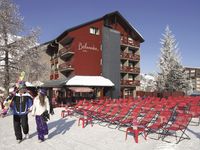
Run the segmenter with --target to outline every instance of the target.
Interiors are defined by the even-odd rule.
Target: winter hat
[[[40,89],[39,92],[41,95],[46,95],[46,90],[44,89]]]

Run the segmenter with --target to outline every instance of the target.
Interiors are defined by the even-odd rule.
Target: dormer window
[[[100,30],[96,27],[90,27],[90,34],[99,35],[100,34]]]

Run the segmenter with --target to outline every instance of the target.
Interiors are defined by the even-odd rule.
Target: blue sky
[[[161,48],[160,40],[167,24],[169,26],[179,45],[179,49],[182,59],[182,63],[184,66],[195,67],[200,67],[200,34],[200,0],[97,0],[26,0],[13,0],[18,5],[19,5],[21,16],[23,16],[26,28],[39,27],[41,28],[41,33],[39,39],[41,43],[46,42],[55,38],[65,30],[69,28],[100,17],[106,14],[117,10],[141,33],[145,40],[145,42],[141,44],[141,73],[150,73],[158,71],[157,64],[160,53],[160,46]]]

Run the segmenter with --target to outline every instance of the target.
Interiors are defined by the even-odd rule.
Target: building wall
[[[111,80],[115,85],[112,95],[113,98],[118,98],[120,95],[120,32],[117,31],[106,27],[103,27],[102,32],[103,30],[102,49],[103,47],[102,54],[102,63],[103,67],[102,70],[103,76]]]
[[[198,68],[186,67],[185,70],[188,76],[188,80],[189,78],[192,82],[193,86],[193,90],[198,91],[200,91],[200,68]]]
[[[74,39],[72,43],[71,48],[71,49],[75,54],[70,61],[72,64],[74,68],[74,70],[73,74],[76,75],[101,75],[101,47],[102,31],[100,31],[100,35],[98,35],[90,34],[90,27],[96,27],[100,29],[102,28],[103,21],[98,21],[93,23],[92,23],[72,31],[66,36],[69,37],[75,38]]]
[[[53,70],[51,74],[59,73],[59,75],[53,78],[49,78],[54,80],[59,79],[63,77],[69,77],[75,75],[84,75],[97,76],[102,75],[108,78],[115,84],[115,88],[112,94],[115,97],[124,96],[133,96],[137,85],[139,86],[140,60],[140,42],[143,42],[139,36],[133,30],[122,18],[113,16],[106,18],[99,19],[89,23],[68,30],[58,37],[59,41],[53,41],[53,45],[50,50],[49,55],[55,54],[61,52],[62,49],[68,49],[62,47],[70,46],[70,50],[74,53],[69,57],[67,56],[65,61],[59,54],[57,63],[56,61],[57,70]],[[99,35],[90,34],[90,27],[95,27],[101,30]],[[66,40],[71,38],[73,39],[71,43],[66,43],[69,45],[63,45],[60,43],[65,43]],[[131,39],[132,43],[129,42]],[[64,64],[64,67],[61,65]]]
[[[140,56],[140,41],[134,37],[138,37],[137,36],[133,34],[128,27],[119,20],[121,19],[116,19],[118,20],[117,22],[113,22],[110,26],[114,29],[120,32],[120,42],[119,42],[121,45],[120,53],[135,54]],[[135,93],[136,87],[137,86],[139,86],[139,84],[138,82],[136,86],[135,83],[135,79],[137,81],[141,80],[139,78],[140,71],[136,73],[122,71],[121,74],[121,81],[123,82],[120,88],[121,90],[121,94],[123,97],[136,96],[136,91]],[[140,69],[140,59],[139,61],[135,61],[128,59],[122,59],[121,57],[121,62],[120,67],[124,68],[125,67],[136,67]],[[125,86],[124,84],[125,81]]]

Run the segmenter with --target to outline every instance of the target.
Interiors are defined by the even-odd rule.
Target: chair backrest
[[[82,105],[83,105],[84,100],[79,100],[79,101],[75,106],[76,108]]]
[[[192,115],[183,113],[178,113],[176,117],[174,122],[173,122],[171,126],[173,126],[177,127],[177,126],[181,129],[182,128],[186,128],[190,122],[192,117]]]
[[[88,112],[87,111],[83,111],[83,116],[86,117],[88,116]]]
[[[137,120],[137,118],[133,118],[132,122],[132,126],[139,126],[139,124]]]
[[[124,115],[128,114],[129,110],[130,112],[130,107],[126,107],[124,108],[120,111],[119,115]]]
[[[110,113],[110,115],[115,115],[119,110],[119,108],[118,107],[114,107]]]
[[[155,115],[158,113],[154,111],[150,111],[140,120],[139,124],[142,126],[146,127],[151,121],[155,116]]]
[[[88,105],[84,106],[84,108],[82,109],[88,110],[93,106],[90,102]]]
[[[140,113],[141,109],[142,108],[137,108],[136,106],[136,108],[132,110],[131,115],[134,117],[138,117]]]
[[[161,111],[159,115],[159,118],[164,118],[160,121],[162,121],[162,123],[168,123],[172,115],[172,111],[165,110],[167,111],[163,110],[165,111]]]
[[[102,109],[105,109],[105,106],[103,105],[101,105],[96,111],[99,113],[104,110]]]

